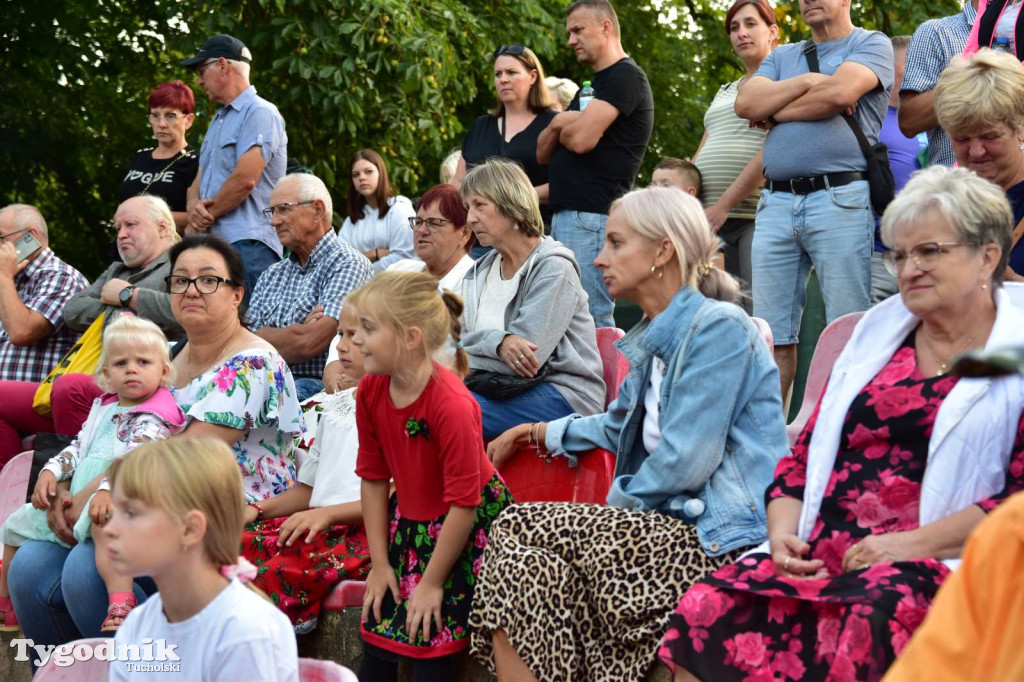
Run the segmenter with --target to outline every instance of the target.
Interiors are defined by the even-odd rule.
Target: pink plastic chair
[[[620,384],[628,374],[630,370],[629,362],[617,350],[613,344],[624,336],[625,332],[621,329],[612,327],[613,328],[596,328],[598,350],[602,359],[603,371],[603,377],[606,387],[605,408],[616,398]]]
[[[25,503],[28,489],[33,453],[29,451],[18,454],[7,463],[0,472],[0,525],[16,510]]]
[[[350,670],[332,661],[306,658],[299,658],[299,664],[298,669],[300,682],[358,682],[357,676]]]
[[[809,419],[824,390],[834,364],[850,337],[856,325],[864,313],[857,312],[841,316],[828,325],[822,332],[818,339],[808,372],[801,408],[792,423],[787,426],[787,432],[791,445],[796,441]]]
[[[109,662],[92,658],[86,661],[75,660],[72,664],[64,667],[57,666],[52,657],[41,667],[33,678],[33,682],[106,682],[109,677]],[[90,638],[73,641],[72,646],[87,645],[92,649],[104,642],[109,642],[109,638]]]
[[[773,350],[774,346],[773,335],[770,327],[766,320],[758,317],[751,317],[751,319],[761,334],[767,345],[769,350]]]

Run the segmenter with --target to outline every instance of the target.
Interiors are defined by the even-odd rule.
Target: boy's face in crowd
[[[697,192],[697,188],[691,183],[686,173],[680,169],[663,169],[657,169],[653,172],[650,185],[661,187],[674,187],[678,188],[692,196],[696,196]]]

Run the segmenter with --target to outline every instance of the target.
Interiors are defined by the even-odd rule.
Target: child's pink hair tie
[[[243,556],[239,556],[238,563],[231,565],[225,565],[220,569],[221,575],[230,580],[235,579],[242,583],[251,582],[257,577],[257,568]]]

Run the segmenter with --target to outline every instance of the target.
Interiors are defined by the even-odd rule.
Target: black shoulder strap
[[[843,112],[842,116],[852,130],[865,157],[870,158],[872,154],[871,146],[855,118],[844,113]],[[816,44],[811,40],[807,40],[802,50],[811,72],[816,73],[820,73]]]

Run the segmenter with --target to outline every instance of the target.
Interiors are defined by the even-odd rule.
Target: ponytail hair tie
[[[443,299],[444,293],[444,289],[440,283],[439,282],[437,289],[439,294]]]
[[[257,568],[244,557],[240,555],[236,564],[222,566],[220,570],[221,575],[229,580],[236,579],[242,584],[253,581],[257,576]]]
[[[456,350],[461,349],[463,348],[463,344],[461,340],[457,341],[456,341],[454,345]]]
[[[698,263],[697,268],[698,279],[702,280],[709,276],[713,270],[713,266],[710,262],[705,260]]]

